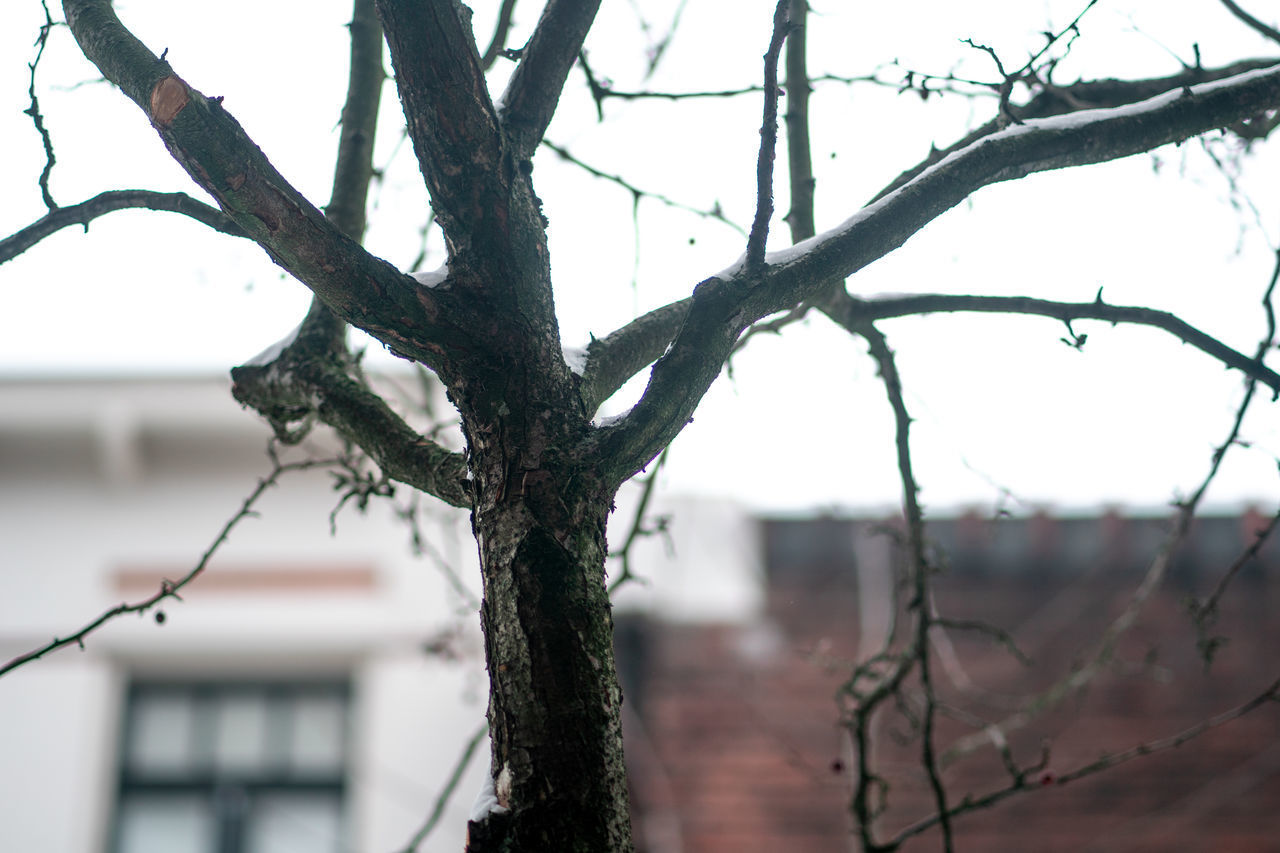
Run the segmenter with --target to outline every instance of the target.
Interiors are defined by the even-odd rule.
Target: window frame
[[[124,694],[118,738],[119,752],[115,780],[114,805],[107,848],[111,853],[124,853],[123,818],[128,801],[141,797],[197,798],[210,807],[213,853],[246,853],[253,807],[273,796],[322,795],[332,797],[337,805],[337,825],[342,836],[349,832],[348,778],[352,765],[352,691],[349,677],[272,678],[252,677],[167,678],[140,676],[130,679]],[[170,770],[147,770],[132,766],[138,736],[137,714],[145,700],[164,695],[184,697],[191,702],[188,767]],[[266,718],[260,766],[253,768],[225,768],[215,759],[217,711],[222,701],[239,696],[259,698],[266,703]],[[296,700],[315,697],[336,698],[342,711],[339,752],[334,770],[293,767],[289,749],[298,722]]]

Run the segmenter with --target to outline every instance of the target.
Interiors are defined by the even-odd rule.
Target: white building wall
[[[73,652],[59,659],[50,659],[0,680],[0,849],[65,853],[99,850],[109,819],[106,796],[114,784],[119,699],[118,682],[110,662]]]
[[[118,764],[123,689],[134,675],[182,678],[321,675],[348,677],[353,689],[352,759],[348,801],[354,851],[400,850],[421,826],[471,734],[482,723],[487,692],[475,605],[454,590],[431,559],[411,555],[408,530],[384,501],[373,501],[366,516],[345,507],[331,537],[328,517],[338,498],[328,473],[287,473],[217,552],[204,578],[164,605],[165,624],[131,614],[115,620],[87,639],[85,649],[66,648],[0,678],[0,848],[48,853],[105,853]],[[153,586],[121,588],[122,572],[154,571],[174,580],[189,570],[268,468],[265,427],[235,404],[220,378],[98,382],[0,382],[0,662],[67,634],[113,605],[146,597]],[[755,524],[734,507],[685,501],[655,508],[672,514],[670,545],[655,537],[638,545],[635,570],[649,582],[627,590],[622,605],[685,619],[741,621],[755,615],[761,602]],[[429,530],[432,543],[475,594],[479,573],[465,513],[433,510],[440,518]],[[489,760],[483,743],[426,850],[461,850],[466,817]],[[255,588],[244,581],[265,570],[311,578],[297,587]],[[313,582],[328,572],[371,572],[372,583],[331,590]],[[613,526],[615,543],[630,519],[625,493]]]

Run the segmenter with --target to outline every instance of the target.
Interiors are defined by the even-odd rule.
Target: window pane
[[[145,693],[136,698],[130,727],[128,763],[131,769],[140,772],[162,773],[189,770],[192,762],[193,705],[189,696],[181,694]]]
[[[246,853],[338,853],[343,849],[340,802],[336,796],[309,794],[266,794],[255,799],[248,827]]]
[[[263,766],[266,753],[267,706],[265,697],[259,693],[232,693],[218,698],[215,705],[214,766],[220,770],[240,772],[258,770]]]
[[[342,697],[335,695],[311,695],[301,694],[295,698],[293,708],[292,742],[290,751],[292,768],[295,772],[308,773],[339,773],[343,767],[345,728],[345,705]]]
[[[213,818],[208,803],[194,797],[134,795],[124,798],[120,805],[119,824],[119,853],[213,853]]]

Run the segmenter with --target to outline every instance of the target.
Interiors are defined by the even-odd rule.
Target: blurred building
[[[628,642],[645,650],[632,692],[645,728],[643,765],[629,742],[639,811],[652,810],[658,821],[637,820],[652,851],[759,853],[858,850],[851,833],[851,739],[838,720],[850,703],[841,693],[856,663],[879,648],[904,600],[898,522],[824,518],[763,521],[768,604],[759,618],[736,624],[674,626],[647,619],[628,627]],[[1047,762],[1028,776],[1027,791],[953,821],[957,851],[1271,851],[1280,849],[1280,702],[1274,694],[1249,713],[1186,741],[1088,777],[1058,785],[1058,777],[1091,762],[1175,737],[1266,693],[1280,678],[1280,543],[1269,537],[1255,558],[1243,563],[1222,598],[1218,619],[1199,635],[1188,611],[1188,601],[1206,596],[1271,521],[1265,516],[1199,518],[1161,585],[1085,689],[1073,692],[1007,735],[1011,758],[1023,769]],[[1063,679],[1095,661],[1100,639],[1124,612],[1169,530],[1166,519],[1103,517],[986,519],[973,515],[929,522],[933,555],[943,567],[934,582],[936,610],[961,623],[982,623],[1007,631],[1031,663],[1021,663],[989,633],[974,628],[934,631],[933,679],[946,711],[937,715],[939,753],[965,737],[978,748],[943,771],[952,804],[1008,786],[1012,778],[979,724],[1005,720]],[[906,716],[892,702],[875,726],[874,752],[886,793],[876,829],[880,841],[935,812],[912,721],[914,690],[906,690]],[[908,852],[943,849],[936,828],[903,845]],[[1199,641],[1215,642],[1213,664],[1207,667]]]
[[[415,508],[407,489],[360,512],[352,499],[337,510],[346,486],[330,467],[284,473],[231,532],[199,579],[153,612],[116,618],[85,640],[0,677],[0,849],[62,853],[265,853],[399,850],[420,830],[482,720],[487,693],[476,614],[478,578],[467,516],[425,500]],[[232,401],[223,378],[11,379],[0,382],[0,662],[72,633],[110,607],[144,599],[189,571],[269,470],[267,427]],[[643,609],[670,600],[673,618],[700,619],[761,606],[754,536],[730,529],[711,539],[738,541],[739,565],[700,580],[657,539],[637,549],[637,572],[676,580],[632,593],[620,608]],[[469,808],[489,761],[481,743],[424,850],[460,850]],[[740,511],[693,506],[687,516],[700,527],[755,528]],[[708,556],[689,522],[671,528],[677,549],[701,560]],[[322,435],[282,459],[327,458],[342,448]],[[403,378],[389,390],[413,411],[415,382]],[[422,551],[415,556],[412,509]]]
[[[203,576],[157,611],[115,619],[84,641],[0,677],[0,848],[48,853],[382,853],[403,849],[425,822],[481,724],[487,691],[477,626],[475,557],[465,516],[400,492],[360,510],[332,468],[284,473],[221,544]],[[637,839],[648,853],[855,849],[849,831],[849,744],[838,722],[837,691],[854,664],[889,628],[899,557],[882,524],[849,519],[758,520],[723,502],[660,502],[632,555],[638,582],[619,591],[615,616]],[[190,570],[270,469],[267,428],[233,402],[222,378],[0,380],[0,663],[80,628],[109,607],[145,598]],[[938,609],[961,619],[984,619],[1010,632],[1037,666],[1025,669],[981,634],[948,631],[939,675],[948,699],[995,720],[1014,701],[1072,666],[1124,605],[1162,533],[1160,521],[1124,518],[987,520],[969,516],[934,522],[929,531],[948,568],[937,578]],[[1018,760],[1030,763],[1048,738],[1051,773],[1184,728],[1247,699],[1278,675],[1280,549],[1271,541],[1231,586],[1215,631],[1230,639],[1206,672],[1180,599],[1205,593],[1265,519],[1203,518],[1158,596],[1121,644],[1104,678],[1010,739]],[[1050,786],[957,822],[960,850],[1274,850],[1274,804],[1280,801],[1280,705],[1274,704],[1178,749],[1067,786]],[[925,815],[930,803],[908,737],[888,725],[883,746],[896,768],[886,830]],[[423,851],[459,851],[470,804],[489,762],[481,742]],[[982,790],[1003,780],[994,752],[987,748],[946,771],[957,790]],[[342,448],[321,436],[283,459],[328,458]],[[614,544],[627,534],[636,496],[629,486],[614,517]],[[409,412],[427,407],[410,381],[388,386]],[[947,739],[972,730],[946,719]],[[937,849],[937,835],[926,835],[913,849]]]

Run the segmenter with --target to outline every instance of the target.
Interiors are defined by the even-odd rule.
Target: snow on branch
[[[1017,179],[1038,172],[1105,162],[1183,140],[1280,106],[1280,66],[1274,66],[1211,82],[1172,90],[1141,102],[1110,108],[1092,109],[1041,119],[1031,119],[992,133],[943,158],[900,187],[863,208],[835,228],[789,248],[766,256],[766,263],[774,269],[764,283],[779,298],[767,300],[765,314],[788,308],[814,288],[805,282],[824,282],[850,275],[898,247],[929,222],[986,185]],[[720,276],[737,274],[737,268],[731,267]]]
[[[1175,89],[1138,103],[1028,121],[991,133],[926,168],[914,178],[865,207],[833,229],[784,250],[767,254],[762,267],[754,268],[742,260],[699,284],[670,346],[654,366],[647,390],[626,418],[600,432],[602,450],[620,483],[647,464],[687,423],[744,329],[757,320],[793,307],[898,248],[924,226],[983,187],[1042,171],[1110,161],[1191,137],[1280,106],[1280,66],[1272,66],[1217,81]]]

